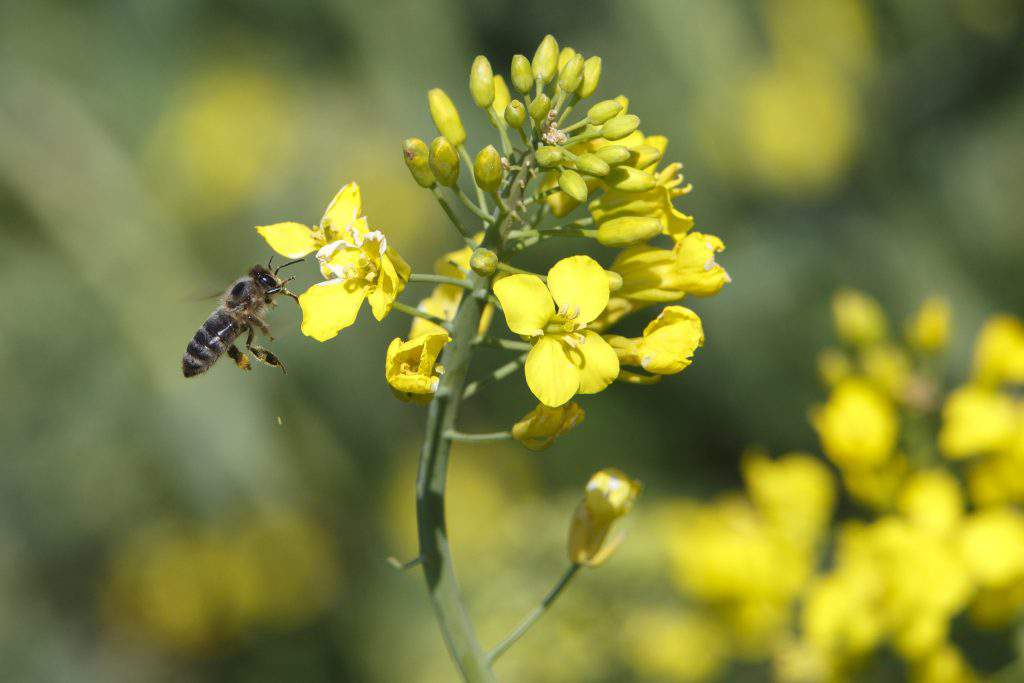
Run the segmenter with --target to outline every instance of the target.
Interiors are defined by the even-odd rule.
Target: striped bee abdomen
[[[199,329],[189,343],[182,360],[183,373],[185,377],[191,377],[202,373],[208,370],[234,341],[242,329],[234,319],[222,310],[216,310]]]

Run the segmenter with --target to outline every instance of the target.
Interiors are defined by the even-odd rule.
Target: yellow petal
[[[587,341],[578,348],[582,352],[583,362],[579,370],[579,393],[588,394],[600,392],[610,384],[619,374],[619,361],[615,350],[598,333],[586,329],[583,333]]]
[[[576,394],[580,384],[580,371],[570,359],[565,346],[554,336],[547,335],[540,338],[528,354],[525,366],[525,374],[528,386],[541,403],[551,407],[557,407],[564,404]]]
[[[512,275],[501,279],[493,284],[494,292],[502,306],[509,329],[518,335],[532,336],[543,330],[554,314],[554,304],[548,289],[540,278],[534,275]],[[607,278],[603,281],[607,290]]]
[[[659,374],[673,374],[681,371],[691,364],[694,351],[704,343],[702,324],[697,314],[687,308],[679,306],[668,306],[645,328],[643,338],[639,346],[640,365],[649,372]]]
[[[389,255],[387,253],[381,260],[381,269],[375,286],[369,292],[369,299],[372,311],[377,320],[382,320],[390,311],[395,300],[405,287],[405,281],[408,277],[408,271],[405,269],[405,278],[401,277]],[[408,270],[407,265],[399,257],[399,262]]]
[[[356,219],[361,209],[361,192],[357,183],[351,182],[341,188],[329,204],[321,221],[321,226],[327,231],[337,235]]]
[[[365,286],[336,279],[332,279],[312,286],[298,298],[303,312],[303,320],[301,329],[304,334],[322,342],[333,338],[341,330],[353,323],[360,307],[367,294]]]
[[[274,251],[288,258],[301,258],[312,252],[320,246],[314,238],[312,230],[307,226],[294,222],[283,222],[276,224],[256,227],[257,232],[263,237]]]
[[[575,322],[579,324],[588,323],[597,318],[607,305],[610,294],[608,278],[603,268],[593,259],[587,256],[579,255],[562,259],[551,268],[548,274],[548,287],[559,310],[566,310],[571,314],[578,312]]]

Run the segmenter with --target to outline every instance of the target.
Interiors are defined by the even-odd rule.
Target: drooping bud
[[[494,99],[492,103],[494,110],[498,115],[502,115],[511,100],[511,95],[502,75],[494,75],[493,79],[494,91]]]
[[[477,154],[474,163],[474,178],[477,185],[487,193],[493,193],[497,191],[503,176],[503,168],[500,155],[492,145],[488,145]]]
[[[576,160],[576,166],[579,171],[594,176],[602,177],[608,174],[610,170],[610,166],[595,154],[590,153],[579,156]]]
[[[610,172],[604,179],[605,183],[616,189],[629,192],[643,192],[651,189],[655,187],[657,183],[656,177],[651,174],[629,166],[618,166],[613,168]]]
[[[582,80],[580,85],[576,92],[578,96],[582,99],[588,98],[593,94],[597,87],[600,79],[602,64],[601,56],[593,56],[585,60],[584,64]]]
[[[457,183],[459,175],[459,161],[458,152],[446,136],[438,136],[432,142],[429,149],[429,166],[437,181],[444,186],[451,187]]]
[[[439,132],[454,146],[462,145],[466,138],[466,134],[457,110],[451,100],[445,92],[437,87],[428,91],[428,103],[431,116]]]
[[[469,88],[475,103],[478,107],[485,109],[491,105],[495,98],[494,78],[491,64],[484,55],[478,55],[472,63],[469,81]]]
[[[520,100],[512,100],[506,107],[504,111],[504,117],[507,124],[513,128],[517,129],[522,127],[525,122],[526,116],[526,109]]]
[[[553,408],[540,404],[533,410],[517,422],[511,429],[513,438],[532,451],[540,451],[546,449],[559,437],[565,434],[583,421],[585,412],[576,403],[572,402],[561,406]]]
[[[572,48],[567,46],[562,48],[559,54],[557,65],[558,72],[560,73],[565,66],[573,57],[577,55],[576,51]]]
[[[571,93],[575,91],[579,86],[582,80],[584,61],[581,55],[576,54],[566,62],[564,66],[559,68],[558,85],[563,91]]]
[[[532,119],[538,123],[544,120],[550,110],[551,104],[550,98],[546,94],[541,93],[530,103],[529,112]]]
[[[532,61],[532,71],[534,79],[539,79],[545,84],[551,83],[557,71],[557,66],[559,51],[558,43],[552,35],[548,34],[543,38],[536,51]]]
[[[629,160],[631,156],[629,149],[620,145],[607,145],[598,149],[594,154],[611,166],[621,164]]]
[[[662,150],[650,145],[641,145],[631,149],[629,162],[631,166],[641,169],[645,169],[658,162],[662,157]]]
[[[629,114],[621,114],[609,120],[602,127],[602,136],[606,139],[612,141],[624,138],[636,130],[639,126],[640,121],[637,116]]]
[[[425,143],[417,138],[409,138],[403,142],[403,157],[408,168],[414,179],[421,187],[430,188],[435,184],[436,180],[429,166],[429,152]]]
[[[519,92],[523,94],[528,93],[533,87],[534,82],[532,68],[528,59],[524,55],[518,54],[513,57],[510,70],[511,80],[514,88]]]
[[[603,222],[598,228],[597,237],[598,242],[609,247],[623,248],[646,241],[661,233],[661,224],[657,218],[641,216],[625,216]]]
[[[563,153],[561,148],[554,146],[540,146],[534,155],[539,165],[543,167],[552,167],[557,165],[563,160]]]
[[[559,176],[558,183],[561,190],[574,199],[579,202],[585,202],[588,196],[588,190],[585,182],[581,176],[576,171],[569,169],[564,169]]]
[[[606,543],[608,534],[614,522],[631,510],[642,488],[639,482],[631,479],[618,469],[610,468],[594,473],[587,485],[584,499],[578,506],[571,522],[568,543],[568,552],[570,563],[597,566],[604,562],[616,548],[617,542]]]
[[[595,104],[588,110],[587,117],[588,124],[599,125],[603,124],[619,114],[622,110],[622,105],[614,100],[604,100]]]
[[[486,277],[492,275],[496,271],[498,263],[497,255],[489,249],[483,248],[477,248],[472,253],[470,259],[470,268],[478,274]]]

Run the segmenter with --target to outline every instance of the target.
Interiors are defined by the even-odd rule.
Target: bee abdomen
[[[228,346],[233,343],[239,332],[238,326],[233,319],[222,311],[215,311],[198,330],[188,345],[182,360],[183,373],[185,377],[191,377],[207,371],[219,358]]]

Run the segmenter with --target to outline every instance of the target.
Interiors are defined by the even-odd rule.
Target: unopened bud
[[[605,123],[619,114],[622,110],[622,105],[614,100],[604,100],[595,104],[588,110],[587,117],[588,123],[595,125],[600,125]]]
[[[612,169],[608,175],[604,177],[604,183],[616,189],[628,192],[641,192],[649,190],[655,187],[657,183],[656,177],[651,174],[629,166],[617,166]]]
[[[588,190],[585,182],[581,176],[576,171],[569,169],[564,169],[559,176],[558,182],[560,189],[572,198],[579,202],[585,202],[588,196]]]
[[[582,81],[576,92],[581,99],[589,98],[597,88],[600,78],[602,65],[602,59],[598,56],[592,56],[584,61]]]
[[[552,35],[548,34],[543,38],[536,51],[532,61],[532,71],[534,79],[539,79],[545,84],[550,83],[553,79],[557,71],[557,66],[559,51],[558,43]]]
[[[645,169],[658,162],[662,157],[662,151],[656,147],[649,145],[641,145],[630,149],[630,165],[640,169]]]
[[[576,51],[572,48],[567,46],[562,48],[559,54],[557,65],[558,72],[560,73],[564,67],[573,57],[577,55]]]
[[[491,105],[495,98],[493,73],[491,65],[485,56],[479,54],[472,63],[469,81],[469,89],[476,105],[481,108],[485,109]]]
[[[579,86],[582,80],[584,61],[581,55],[576,54],[566,62],[564,66],[559,69],[558,84],[561,89],[568,93],[574,92]]]
[[[415,181],[422,187],[429,188],[433,186],[436,181],[429,165],[429,152],[425,143],[417,138],[409,138],[403,142],[403,156],[406,164]]]
[[[470,259],[470,268],[476,273],[485,277],[493,274],[497,270],[498,260],[497,255],[489,249],[483,248],[477,248],[472,253]]]
[[[504,79],[501,75],[494,75],[493,79],[494,91],[494,99],[492,103],[495,112],[500,115],[504,112],[511,100],[510,92]]]
[[[553,146],[542,146],[537,149],[535,156],[539,165],[543,167],[552,167],[557,165],[563,160],[563,153],[561,148]]]
[[[598,242],[606,246],[620,248],[626,247],[646,241],[661,233],[661,225],[658,219],[653,217],[631,216],[625,216],[603,222],[598,228],[597,237]]]
[[[488,193],[496,192],[501,182],[503,175],[503,167],[500,155],[492,145],[488,145],[477,154],[473,165],[475,182],[481,189]]]
[[[504,117],[507,124],[513,128],[517,129],[522,127],[525,122],[526,116],[526,109],[520,100],[512,100],[507,106],[504,111]]]
[[[623,285],[623,279],[621,275],[614,271],[606,270],[605,273],[608,279],[610,291],[614,292],[620,289]]]
[[[534,84],[532,68],[528,59],[521,54],[517,54],[512,59],[510,72],[512,85],[517,91],[523,94],[530,92]]]
[[[550,110],[551,104],[550,98],[546,94],[541,93],[530,103],[529,112],[532,119],[538,123],[544,120]]]
[[[594,176],[602,177],[608,174],[610,170],[609,164],[604,161],[595,154],[589,153],[578,156],[576,160],[576,166],[579,171]]]
[[[595,151],[595,155],[611,166],[621,164],[629,160],[631,156],[629,149],[620,145],[606,145]]]
[[[629,114],[621,114],[609,120],[602,127],[602,137],[612,141],[622,139],[634,132],[639,126],[640,121],[637,116]]]
[[[445,92],[437,87],[428,91],[428,103],[431,116],[439,132],[453,145],[457,146],[462,144],[467,137],[457,110],[451,100]]]
[[[444,186],[451,187],[457,183],[459,175],[459,159],[457,150],[446,136],[438,136],[432,142],[429,149],[429,166],[437,181]]]

